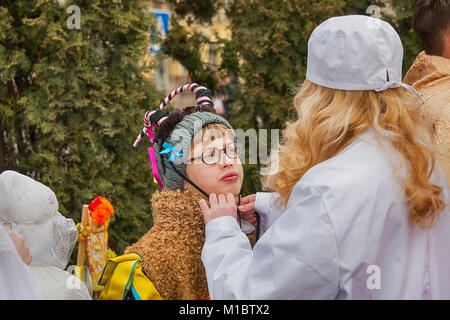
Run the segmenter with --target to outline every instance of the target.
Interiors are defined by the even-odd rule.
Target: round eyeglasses
[[[197,160],[202,159],[203,163],[210,165],[216,164],[220,162],[222,158],[222,154],[225,153],[230,159],[234,159],[238,158],[238,151],[236,145],[232,143],[221,149],[213,148],[211,148],[207,149],[202,152],[201,156],[191,158],[190,160],[191,162]]]

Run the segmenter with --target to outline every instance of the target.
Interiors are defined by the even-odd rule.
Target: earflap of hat
[[[163,185],[167,188],[173,190],[180,189],[184,189],[184,181],[182,177],[173,170],[169,161],[170,154],[160,154],[164,149],[162,146],[163,142],[159,143],[154,144],[156,163],[157,161],[157,168],[159,176]],[[185,167],[184,163],[177,163],[178,161],[172,163],[177,169],[181,173],[185,174]]]

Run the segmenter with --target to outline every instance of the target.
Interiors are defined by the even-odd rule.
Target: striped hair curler
[[[133,144],[133,148],[136,148],[138,144],[146,134],[148,136],[151,143],[154,143],[153,127],[159,127],[163,121],[170,115],[164,109],[169,102],[178,94],[183,92],[192,91],[195,95],[197,106],[209,106],[214,107],[211,91],[205,87],[194,83],[190,83],[180,87],[173,91],[164,99],[156,110],[147,111],[144,116],[144,127]],[[152,146],[148,148],[149,155],[147,161],[151,161],[153,175],[160,188],[163,189],[164,187],[159,175],[157,168],[157,164],[154,147]]]
[[[186,84],[174,90],[164,99],[156,110],[150,110],[145,113],[144,118],[144,128],[138,136],[133,144],[133,148],[136,148],[138,144],[143,138],[146,134],[148,136],[152,144],[153,142],[153,137],[151,138],[148,134],[148,128],[155,126],[159,127],[161,124],[169,115],[164,109],[173,98],[177,95],[181,93],[190,91],[195,94],[196,104],[199,106],[209,106],[214,107],[211,91],[205,87],[201,86],[196,83],[192,83],[190,84]]]

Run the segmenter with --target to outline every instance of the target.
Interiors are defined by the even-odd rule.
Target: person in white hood
[[[211,194],[209,204],[204,200],[199,201],[206,223],[206,239],[202,253],[211,299],[450,299],[450,231],[449,194],[442,172],[434,161],[434,156],[425,142],[419,141],[420,119],[414,111],[422,98],[413,88],[401,82],[403,51],[400,38],[392,26],[381,20],[365,16],[344,16],[327,19],[313,31],[308,44],[307,77],[293,101],[299,119],[287,124],[279,153],[279,170],[263,181],[274,193],[259,193],[243,198],[241,211],[249,216],[255,211],[260,214],[264,234],[252,249],[236,220],[236,206],[231,196]]]
[[[32,259],[29,268],[40,299],[49,300],[77,300],[92,299],[85,284],[65,270],[76,242],[77,232],[74,220],[65,218],[58,211],[58,202],[54,193],[51,189],[27,176],[8,169],[0,174],[0,225],[10,229],[15,233],[23,235],[31,253]]]

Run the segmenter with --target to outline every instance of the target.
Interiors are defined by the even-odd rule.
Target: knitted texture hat
[[[236,143],[236,136],[233,129],[226,119],[214,113],[205,111],[197,111],[183,117],[181,121],[177,124],[174,127],[163,141],[155,141],[154,146],[154,156],[157,163],[152,163],[154,176],[158,175],[164,187],[172,190],[179,189],[184,189],[184,180],[183,178],[186,174],[186,164],[187,158],[190,153],[192,141],[195,135],[204,127],[209,124],[215,123],[220,124],[225,126],[233,136]],[[174,96],[185,91],[192,91],[196,96],[196,103],[200,106],[214,106],[212,101],[211,92],[206,88],[194,83],[181,86],[166,97],[157,110],[152,111],[148,111],[144,117],[144,123],[145,127],[141,134],[136,140],[133,146],[135,147],[142,137],[152,131],[149,125],[158,126],[167,119],[168,115],[163,109]],[[153,144],[153,137],[149,137]],[[155,165],[158,169],[155,173]]]

